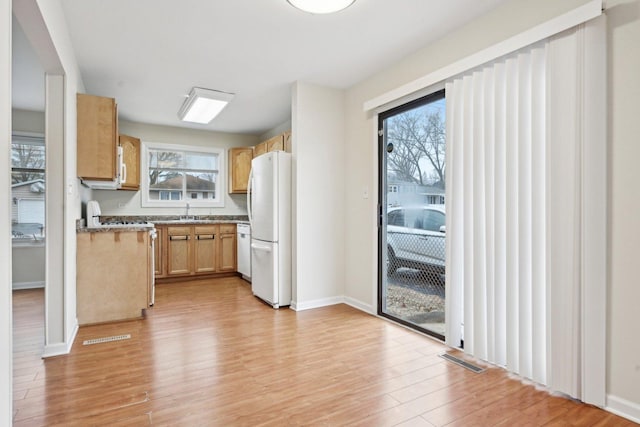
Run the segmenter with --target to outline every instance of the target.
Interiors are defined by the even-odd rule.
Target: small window
[[[40,135],[12,134],[11,157],[12,227],[12,235],[13,241],[27,241],[40,240],[44,238],[45,213],[45,144],[44,137]]]
[[[225,169],[225,160],[224,151],[216,148],[150,143],[144,143],[143,179],[142,188],[143,192],[142,205],[146,207],[167,207],[184,206],[188,202],[191,206],[224,207]]]

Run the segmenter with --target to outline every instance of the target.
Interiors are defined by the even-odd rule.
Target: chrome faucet
[[[190,215],[189,216],[189,212],[190,206],[188,202],[186,204],[186,213],[184,216],[180,216],[180,220],[194,220],[196,216]]]

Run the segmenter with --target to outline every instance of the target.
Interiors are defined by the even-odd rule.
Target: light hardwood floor
[[[629,426],[636,424],[593,407],[548,394],[508,377],[503,370],[492,368],[478,375],[438,357],[446,348],[438,342],[345,305],[338,305],[295,313],[289,309],[273,310],[254,298],[247,283],[236,277],[157,286],[155,307],[149,310],[144,320],[81,328],[69,355],[42,360],[43,314],[42,291],[14,291],[14,426],[62,425],[67,426],[109,425],[114,426],[170,425],[175,426],[280,426],[284,425],[435,426],[447,425],[464,426],[536,426],[540,425]],[[85,346],[83,340],[131,333],[131,339]]]

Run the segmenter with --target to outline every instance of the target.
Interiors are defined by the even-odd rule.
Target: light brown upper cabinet
[[[238,147],[229,149],[229,156],[228,160],[229,168],[229,193],[234,194],[241,194],[247,192],[248,181],[251,168],[251,161],[253,157],[253,147]]]
[[[79,177],[89,180],[102,180],[109,181],[116,179],[116,157],[118,137],[117,107],[115,99],[83,94],[77,94],[77,172]]]
[[[140,139],[126,135],[119,135],[119,144],[123,149],[123,160],[125,168],[125,171],[120,190],[134,190],[136,191],[140,189]]]
[[[282,151],[291,152],[291,131],[287,131],[266,140],[258,144],[254,148],[254,157],[256,157],[267,152],[280,150]]]
[[[268,152],[272,151],[276,151],[278,150],[283,151],[284,149],[284,134],[279,134],[265,141],[267,144],[267,150]]]
[[[291,135],[291,131],[285,131],[283,135],[283,139],[284,151],[291,153],[292,151],[292,145],[291,147],[292,140]]]
[[[267,152],[268,151],[267,146],[267,141],[265,141],[258,144],[254,147],[254,157],[256,157]]]

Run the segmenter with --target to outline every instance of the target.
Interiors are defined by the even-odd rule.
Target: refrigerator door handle
[[[267,246],[263,246],[256,243],[252,243],[251,246],[252,250],[253,249],[259,250],[267,252],[271,252],[271,247]]]
[[[250,226],[253,227],[252,213],[251,198],[251,190],[253,178],[253,168],[251,168],[248,181],[247,194],[247,210],[249,222]]]

